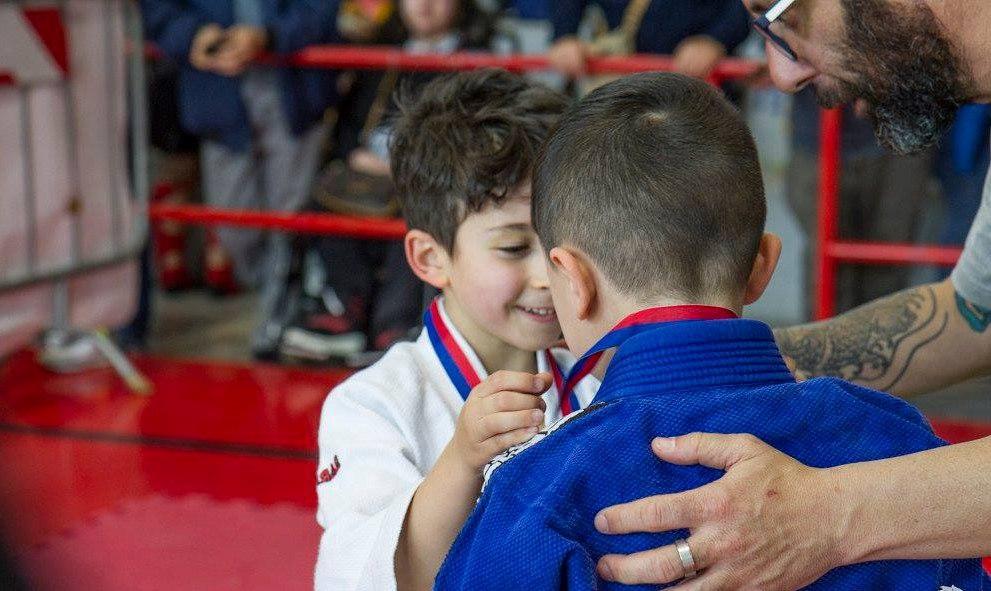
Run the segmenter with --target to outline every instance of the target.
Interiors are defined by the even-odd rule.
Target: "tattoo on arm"
[[[955,299],[958,311],[973,331],[983,333],[991,323],[991,310],[982,307],[972,303],[963,298],[959,293],[955,293]]]
[[[901,292],[861,307],[829,321],[776,331],[776,338],[783,353],[795,361],[797,374],[802,377],[831,376],[864,383],[883,390],[892,389],[904,375],[917,351],[932,342],[945,331],[949,318],[949,312],[939,310],[933,287],[926,286]]]

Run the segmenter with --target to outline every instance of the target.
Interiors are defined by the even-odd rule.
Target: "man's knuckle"
[[[761,445],[761,441],[757,437],[752,434],[747,433],[736,436],[738,437],[740,446],[749,449],[758,449]]]
[[[714,488],[703,495],[697,495],[695,502],[697,503],[694,508],[699,516],[700,514],[704,520],[721,520],[730,516],[733,511],[733,497],[721,488]]]

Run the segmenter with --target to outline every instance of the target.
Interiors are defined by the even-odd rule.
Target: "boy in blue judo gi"
[[[628,77],[600,88],[570,109],[545,147],[533,182],[533,223],[548,256],[550,289],[564,335],[573,351],[583,357],[564,381],[565,387],[590,371],[604,379],[593,404],[494,460],[486,469],[486,484],[476,508],[456,540],[436,580],[436,589],[518,589],[535,590],[620,588],[597,577],[596,563],[604,554],[627,554],[676,543],[685,577],[696,575],[688,531],[610,536],[598,532],[593,523],[599,509],[646,496],[690,490],[719,478],[722,473],[709,467],[662,464],[649,452],[652,438],[694,432],[751,433],[808,465],[824,467],[902,455],[942,445],[918,410],[891,396],[830,378],[796,383],[783,361],[768,325],[739,317],[744,306],[758,299],[771,278],[781,249],[779,238],[764,232],[765,198],[756,149],[745,123],[731,105],[705,84],[677,75],[652,73]],[[988,584],[978,560],[877,561],[840,568],[809,584],[808,589],[853,590],[975,591]],[[920,301],[916,314],[935,314]]]

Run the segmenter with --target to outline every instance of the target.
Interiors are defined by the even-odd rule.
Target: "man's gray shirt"
[[[991,169],[989,171],[984,190],[981,205],[971,227],[963,253],[952,273],[951,280],[955,289],[964,299],[983,308],[991,309]]]

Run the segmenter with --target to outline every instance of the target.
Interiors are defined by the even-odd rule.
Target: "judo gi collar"
[[[450,380],[463,399],[467,399],[472,389],[481,382],[481,378],[472,363],[468,355],[458,341],[441,308],[440,298],[436,298],[424,314],[423,322],[433,349]],[[557,377],[555,377],[561,407],[564,414],[580,408],[577,398],[573,395],[569,398],[564,396]],[[550,350],[544,350],[542,354],[553,376],[559,376],[563,373]]]
[[[605,351],[619,346],[637,335],[653,330],[662,324],[674,322],[735,319],[739,316],[733,311],[719,307],[695,305],[680,305],[650,308],[631,314],[622,320],[587,351],[575,364],[559,390],[572,398],[575,386],[585,377],[591,373]]]
[[[756,387],[795,382],[794,378],[784,362],[770,328],[762,322],[744,319],[713,322],[678,322],[655,326],[628,339],[621,345],[610,362],[600,392],[593,402],[598,403],[633,395],[681,394],[702,389]]]

